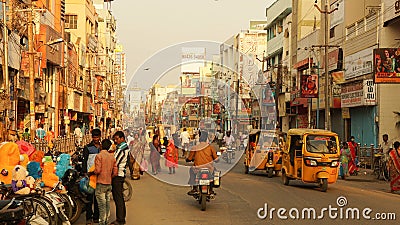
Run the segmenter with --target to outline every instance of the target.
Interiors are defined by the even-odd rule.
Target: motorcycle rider
[[[208,168],[213,175],[214,169],[213,161],[218,159],[218,157],[214,148],[207,142],[208,136],[208,132],[202,130],[200,133],[199,143],[191,149],[189,156],[186,158],[186,162],[194,161],[194,166],[190,168],[189,173],[189,179],[188,183],[192,186],[192,190],[187,193],[189,195],[193,195],[198,192],[197,187],[195,181],[196,173],[199,168]],[[213,192],[211,185],[211,193]]]
[[[223,141],[225,145],[225,146],[229,147],[233,147],[232,146],[235,142],[235,138],[231,135],[231,131],[229,130],[227,131],[226,132],[226,136],[224,136]]]

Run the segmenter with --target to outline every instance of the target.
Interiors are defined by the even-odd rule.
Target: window
[[[66,19],[65,26],[66,29],[77,29],[77,15],[66,15]]]
[[[334,38],[335,36],[335,27],[332,27],[330,30],[330,38]]]

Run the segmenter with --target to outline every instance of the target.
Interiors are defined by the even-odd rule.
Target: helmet
[[[84,193],[87,194],[93,194],[94,192],[94,188],[92,188],[89,184],[89,179],[88,177],[84,177],[80,180],[79,185],[79,190]]]

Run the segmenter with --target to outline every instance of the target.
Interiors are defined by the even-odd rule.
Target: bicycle
[[[385,181],[389,181],[390,180],[389,171],[387,166],[387,162],[385,158],[383,153],[376,153],[374,156],[375,160],[374,161],[374,174],[376,175],[376,179],[378,179],[378,180],[382,177]]]

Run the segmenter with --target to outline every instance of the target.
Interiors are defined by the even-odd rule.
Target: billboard
[[[394,49],[396,48],[382,48],[378,49],[374,49],[373,53],[374,57],[374,67],[375,83],[400,83],[400,48]]]
[[[318,96],[318,76],[317,74],[313,74],[309,75],[305,74],[306,75],[301,75],[301,97],[304,98],[317,98]]]
[[[199,73],[200,67],[204,67],[206,60],[205,62],[206,56],[206,48],[202,48],[198,47],[199,48],[193,47],[183,47],[181,53],[181,63],[182,61],[181,72],[184,73]]]
[[[362,75],[367,74],[372,72],[373,62],[372,63],[373,57],[373,47],[371,47],[355,53],[345,57],[345,80],[357,77]]]

